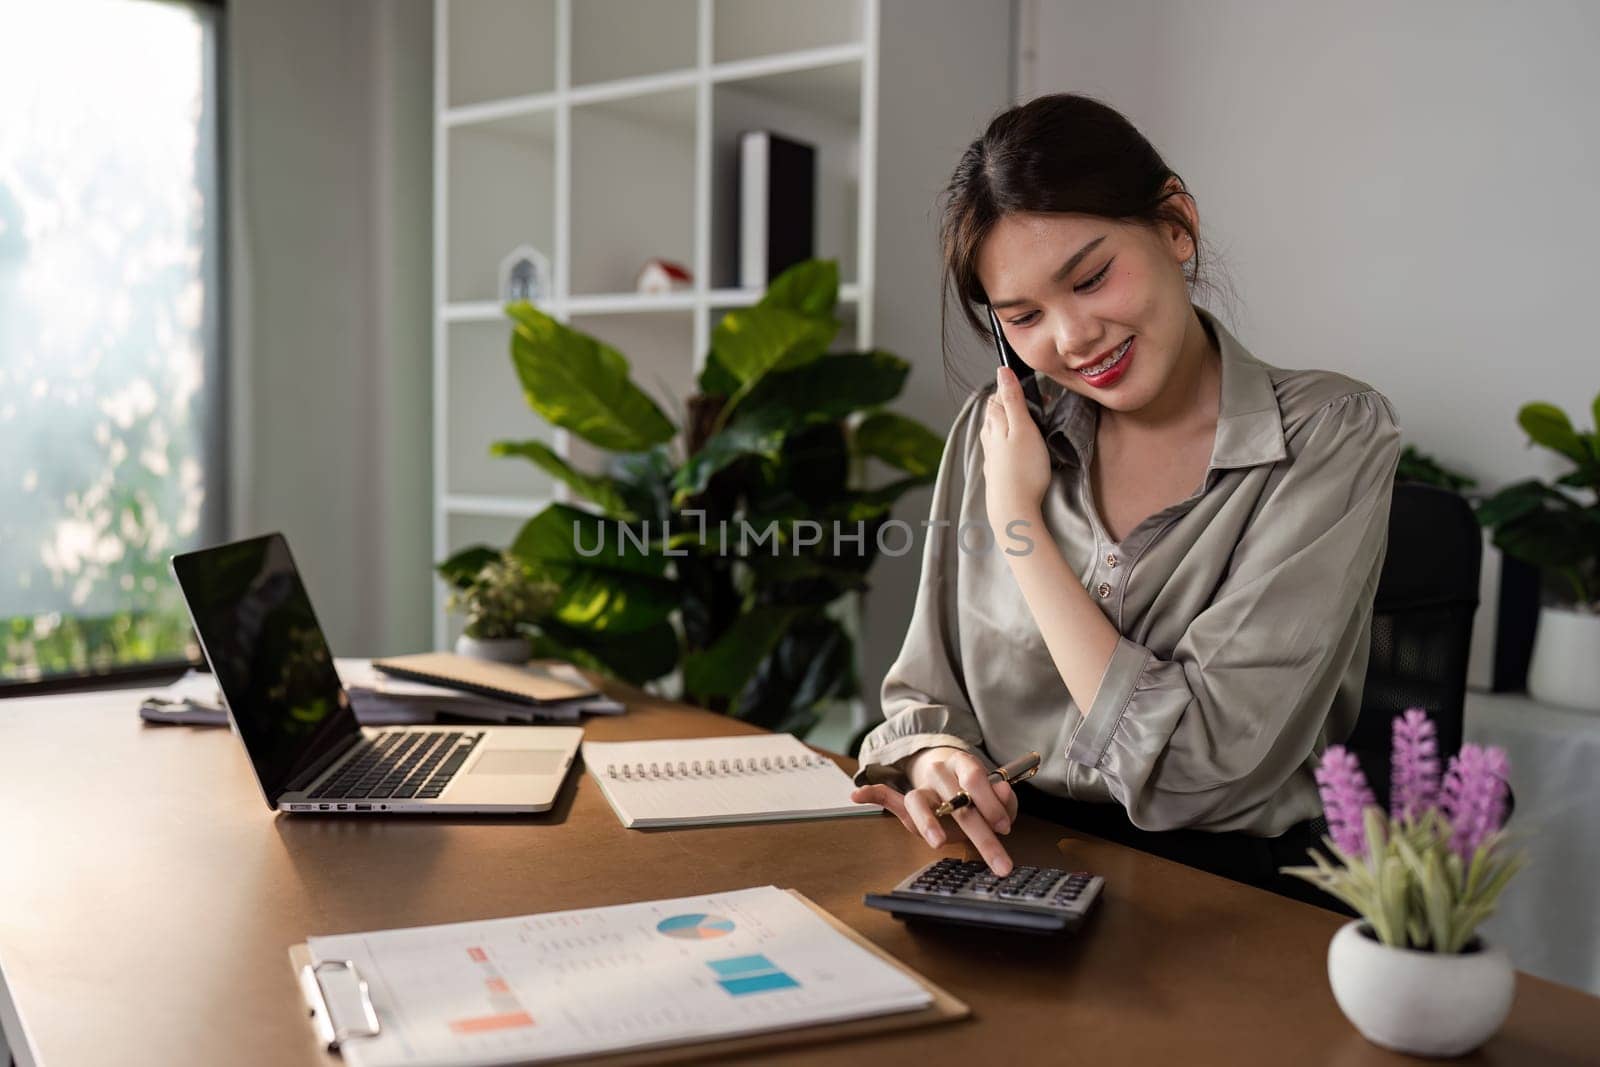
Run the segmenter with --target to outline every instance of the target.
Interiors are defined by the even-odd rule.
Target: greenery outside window
[[[219,5],[138,0],[56,0],[13,7],[0,17],[7,59],[0,66],[0,624],[0,685],[199,658],[167,561],[171,553],[221,538],[225,511],[224,368],[222,359]]]

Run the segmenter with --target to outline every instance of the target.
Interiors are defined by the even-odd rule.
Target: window
[[[9,8],[1,18],[6,57],[0,65],[0,682],[109,670],[136,664],[197,659],[198,651],[165,560],[174,552],[221,537],[224,510],[223,383],[221,352],[218,9],[212,5],[119,0],[55,0]]]

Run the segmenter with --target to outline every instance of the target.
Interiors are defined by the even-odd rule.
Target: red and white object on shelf
[[[650,259],[639,272],[636,279],[636,291],[641,294],[660,295],[687,290],[693,286],[692,276],[686,267],[678,263],[664,259]]]

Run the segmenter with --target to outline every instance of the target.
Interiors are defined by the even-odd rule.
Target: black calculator
[[[914,873],[889,892],[866,894],[866,905],[888,911],[900,919],[926,919],[987,927],[1050,933],[1072,931],[1082,922],[1100,895],[1104,882],[1100,876],[1051,868],[1018,865],[1005,877],[994,875],[983,861],[944,858]]]

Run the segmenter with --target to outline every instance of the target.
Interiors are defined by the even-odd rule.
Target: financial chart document
[[[358,1067],[516,1063],[727,1037],[924,1008],[933,998],[917,981],[850,940],[793,895],[770,886],[688,898],[402,930],[308,938],[314,960],[351,960],[368,983],[382,1033],[345,1042],[343,1058]]]

